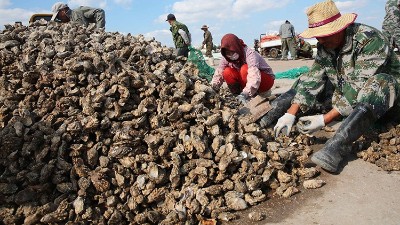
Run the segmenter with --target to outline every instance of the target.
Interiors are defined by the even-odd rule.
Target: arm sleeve
[[[295,30],[293,24],[291,27],[292,37],[293,37],[297,36],[295,34]]]
[[[224,69],[228,66],[228,62],[223,58],[222,58],[219,65],[215,71],[211,82],[212,85],[215,85],[219,87],[223,84],[224,79],[223,78],[223,73]]]
[[[96,27],[99,28],[104,28],[105,26],[105,13],[103,9],[97,8],[90,8],[84,12],[84,17],[88,19],[89,21],[93,21],[96,23]]]
[[[257,93],[259,86],[261,82],[261,74],[259,68],[259,63],[255,53],[254,52],[250,52],[246,57],[246,61],[248,65],[248,69],[247,80],[246,85],[242,91],[242,93],[246,94],[248,96],[253,96]]]
[[[179,29],[178,32],[182,37],[185,43],[188,45],[190,44],[190,40],[189,36],[183,29]]]
[[[325,70],[319,62],[319,58],[318,55],[309,72],[300,76],[299,79],[298,84],[296,87],[297,92],[292,102],[300,105],[301,111],[305,112],[312,108],[315,105],[316,97],[323,89],[325,84],[326,79],[327,79]]]

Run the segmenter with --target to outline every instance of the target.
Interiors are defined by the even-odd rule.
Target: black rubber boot
[[[260,119],[260,126],[262,127],[266,127],[270,126],[273,122],[277,121],[282,115],[284,115],[291,105],[291,102],[297,92],[294,89],[290,89],[290,90],[284,93],[278,97],[271,103],[272,109],[264,116]]]
[[[311,158],[312,161],[326,170],[332,172],[337,172],[339,163],[342,161],[342,157],[350,153],[352,148],[352,143],[358,139],[364,132],[370,128],[377,119],[375,114],[369,104],[360,103],[360,104],[356,106],[352,113],[344,120],[339,128],[336,132],[334,136],[326,142],[323,148],[319,151],[313,154]]]

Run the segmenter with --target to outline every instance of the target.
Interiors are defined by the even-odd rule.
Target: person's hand
[[[242,103],[244,105],[246,105],[248,101],[247,98],[248,100],[248,96],[246,94],[242,93],[236,97],[238,101]]]
[[[316,115],[314,116],[309,116],[301,117],[299,118],[299,122],[297,126],[299,131],[304,134],[309,134],[318,130],[325,126],[324,118],[323,115]]]
[[[285,113],[282,117],[278,119],[277,123],[274,128],[275,137],[279,137],[278,136],[281,131],[285,133],[288,137],[295,120],[295,115],[293,115],[289,113]],[[285,131],[286,128],[286,133]]]

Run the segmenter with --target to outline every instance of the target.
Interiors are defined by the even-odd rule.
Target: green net
[[[199,72],[198,76],[202,78],[204,78],[209,81],[211,81],[215,70],[214,68],[210,66],[206,63],[202,53],[201,51],[194,48],[190,46],[189,49],[188,62],[190,62],[196,65]]]
[[[283,79],[285,78],[290,79],[294,79],[305,73],[307,73],[309,70],[310,69],[306,66],[302,66],[304,67],[295,68],[282,72],[275,73],[275,79]]]

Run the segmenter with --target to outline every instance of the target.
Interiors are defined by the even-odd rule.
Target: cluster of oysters
[[[293,138],[282,137],[276,140],[271,136],[272,130],[262,129],[247,116],[237,115],[238,102],[224,89],[218,94],[201,78],[193,65],[174,55],[173,50],[162,45],[154,39],[97,30],[92,27],[83,27],[72,24],[60,24],[37,21],[29,26],[10,26],[0,33],[0,220],[7,224],[196,224],[200,218],[214,218],[220,220],[234,219],[233,211],[242,210],[266,200],[273,195],[288,197],[299,191],[297,187],[307,179],[306,188],[315,188],[322,185],[320,180],[313,180],[318,174],[316,167],[306,168],[302,165],[312,152],[310,145],[314,141],[313,137],[299,135]]]
[[[374,163],[381,168],[386,171],[400,171],[400,124],[392,127],[387,131],[379,134],[375,138],[371,138],[368,136],[359,141],[361,146],[366,146],[360,148],[364,150],[358,152],[357,156],[368,162]],[[362,143],[364,142],[369,144]]]

